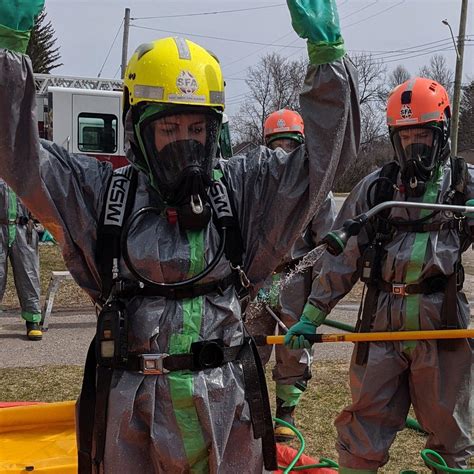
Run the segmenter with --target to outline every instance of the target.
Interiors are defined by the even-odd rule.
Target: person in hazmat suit
[[[301,261],[331,229],[336,215],[336,206],[331,191],[317,215],[313,218],[305,231],[297,240],[288,254],[282,260],[274,271],[269,288],[260,290],[257,317],[266,319],[265,328],[269,328],[267,333],[274,333],[277,326],[280,333],[286,333],[285,327],[290,327],[298,321],[310,292],[312,281],[319,269],[310,265],[303,270],[295,273],[295,269]],[[311,349],[290,350],[282,345],[276,345],[275,350],[275,365],[272,372],[273,378],[276,383],[276,417],[294,425],[295,410],[311,376],[312,353]],[[281,109],[270,114],[266,119],[264,125],[264,143],[271,149],[282,148],[285,152],[290,153],[304,143],[304,127],[303,120],[298,112],[286,109]],[[295,438],[295,433],[288,427],[278,424],[275,427],[275,438],[277,442],[288,442]],[[267,364],[271,354],[271,346],[258,351],[262,356],[262,363]],[[248,318],[246,325],[250,333],[254,334],[252,323],[258,328],[262,326],[260,322]],[[275,316],[280,320],[278,325]]]
[[[41,319],[39,261],[38,242],[39,240],[34,221],[30,213],[17,197],[15,193],[4,181],[0,179],[0,200],[1,204],[0,231],[0,301],[2,301],[6,288],[8,263],[10,259],[16,289],[21,308],[21,315],[26,323],[26,335],[29,340],[37,341],[42,339],[42,332],[39,323]]]
[[[332,0],[288,1],[296,32],[308,39],[310,62],[301,101],[302,112],[309,135],[305,145],[289,154],[263,147],[254,152],[253,160],[241,155],[215,163],[217,140],[224,104],[224,83],[218,60],[204,48],[184,38],[165,38],[139,46],[129,60],[124,79],[124,118],[129,166],[114,172],[110,166],[87,157],[71,154],[56,144],[38,139],[34,110],[35,92],[31,63],[24,54],[29,29],[42,1],[21,2],[21,8],[0,0],[0,70],[0,174],[53,235],[61,247],[68,270],[100,308],[95,344],[89,349],[78,413],[79,471],[160,473],[207,472],[259,472],[276,469],[272,422],[267,410],[255,348],[244,334],[237,290],[243,285],[254,295],[322,204],[336,174],[346,168],[357,154],[360,122],[355,68],[345,56],[335,4]]]
[[[285,335],[285,345],[300,348],[309,345],[301,334],[314,333],[339,300],[347,294],[359,277],[368,287],[357,329],[361,332],[428,330],[466,328],[470,320],[469,305],[462,290],[464,274],[460,255],[472,244],[472,219],[451,213],[393,207],[369,221],[357,237],[350,238],[343,252],[337,256],[325,255],[320,276],[315,281],[301,320]],[[337,446],[341,473],[375,472],[388,461],[388,452],[397,432],[403,429],[409,408],[413,405],[418,422],[428,434],[426,446],[437,451],[451,468],[465,468],[474,448],[472,436],[473,420],[473,339],[460,339],[451,341],[375,342],[357,344],[351,360],[350,377],[352,404],[344,409],[335,422],[338,433]],[[348,196],[333,228],[338,228],[348,219],[365,212],[379,203],[391,200],[424,203],[464,204],[474,197],[474,170],[461,159],[451,156],[449,139],[451,110],[447,93],[439,83],[430,79],[415,77],[394,88],[388,99],[386,117],[396,160],[365,177]]]

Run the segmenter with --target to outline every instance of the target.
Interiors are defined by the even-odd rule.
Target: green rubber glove
[[[315,307],[308,302],[305,306],[303,313],[298,323],[294,324],[289,330],[285,336],[284,340],[284,344],[291,349],[310,349],[311,343],[306,339],[304,335],[311,335],[316,334],[317,328],[322,324],[327,314]]]
[[[0,0],[0,48],[8,49],[16,52],[25,53],[30,36],[30,32],[34,25],[36,18],[44,7],[44,0]]]
[[[465,205],[467,206],[474,207],[474,199],[469,199],[471,200],[466,201]],[[467,217],[471,219],[474,218],[474,213],[470,212],[471,213],[466,214],[466,218]]]
[[[339,19],[335,0],[287,0],[292,20],[292,24],[295,31],[300,37],[307,39],[308,51],[310,62],[315,65],[328,63],[340,58],[345,54],[344,43],[340,30]]]

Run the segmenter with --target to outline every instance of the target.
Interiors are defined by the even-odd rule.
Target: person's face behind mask
[[[289,153],[293,151],[301,145],[299,142],[290,138],[278,138],[274,140],[268,145],[270,149],[274,150],[279,147],[283,149],[285,152]]]
[[[431,177],[436,164],[438,148],[438,137],[434,134],[433,129],[421,127],[413,127],[415,128],[400,129],[393,134],[393,141],[395,150],[402,172],[402,176],[406,175],[407,180],[411,179],[415,177],[420,181],[428,181]]]
[[[216,151],[219,122],[218,118],[212,114],[198,113],[182,113],[162,117],[155,120],[145,127],[144,133],[146,146],[153,175],[160,191],[165,199],[171,203],[178,204],[189,199],[191,195],[198,194],[203,198],[211,181],[213,162]]]

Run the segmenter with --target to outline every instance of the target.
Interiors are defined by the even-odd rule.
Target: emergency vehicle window
[[[117,150],[117,136],[118,120],[116,116],[111,114],[82,113],[78,115],[78,149],[83,152],[106,153],[115,153]]]

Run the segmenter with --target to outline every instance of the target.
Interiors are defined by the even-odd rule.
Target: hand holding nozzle
[[[326,245],[329,253],[333,255],[338,255],[342,253],[350,237],[358,235],[367,221],[367,217],[364,213],[352,219],[346,220],[343,225],[342,228],[331,231],[324,237],[320,243]]]

